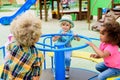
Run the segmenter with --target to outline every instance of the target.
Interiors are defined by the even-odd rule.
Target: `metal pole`
[[[65,64],[64,61],[65,63],[64,58],[64,51],[55,51],[55,80],[65,80]],[[56,46],[58,49],[63,48],[64,48],[64,45],[61,45],[61,42],[60,44],[56,44]]]

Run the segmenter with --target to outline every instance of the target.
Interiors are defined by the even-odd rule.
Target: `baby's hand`
[[[74,34],[75,40],[80,41],[80,36],[79,38],[78,34]]]
[[[61,36],[55,36],[51,39],[54,41],[58,40]]]

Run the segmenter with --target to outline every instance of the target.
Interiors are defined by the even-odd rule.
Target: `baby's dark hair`
[[[106,29],[103,31],[107,33],[108,43],[112,43],[114,45],[118,45],[120,48],[120,24],[116,21],[114,22],[108,22],[103,24],[103,25],[101,26],[105,28]]]

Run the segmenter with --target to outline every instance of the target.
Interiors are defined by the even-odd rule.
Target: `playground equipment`
[[[104,8],[110,9],[114,8],[119,5],[120,5],[120,0],[90,0],[90,6],[91,4],[90,8],[91,12],[90,10],[91,15],[96,16],[99,14],[98,11],[99,8],[106,9]]]
[[[1,46],[3,47],[0,47],[0,50],[2,50],[3,56],[4,59],[5,57],[5,46]]]
[[[34,3],[35,5],[36,0],[27,0],[25,4],[22,5],[22,6],[14,15],[10,16],[5,16],[0,18],[0,23],[4,25],[9,25],[13,20],[15,18],[19,15],[26,11],[26,10],[30,9],[30,8]]]
[[[47,19],[48,15],[48,11],[51,1],[52,0],[39,0],[39,4],[40,12],[40,19],[42,19],[42,11],[44,6],[45,19],[45,21],[49,20]]]
[[[60,5],[61,1],[62,0],[55,0],[51,0],[51,6],[52,4],[51,8],[52,12],[55,12],[57,14],[52,14],[52,17],[55,18],[60,19],[63,14],[76,14],[77,16],[77,20],[80,20],[87,19],[88,23],[90,21],[88,17],[90,13],[90,0],[85,0],[88,2],[87,7],[87,11],[82,11],[82,1],[86,1],[84,0],[79,0],[78,4],[79,2],[79,6],[78,9],[79,7],[78,11],[61,11],[60,9],[61,3]],[[48,0],[45,0],[44,2],[45,10],[44,8],[45,12],[48,12],[47,11],[46,5],[47,1]],[[57,3],[57,9],[55,9],[54,1],[55,2],[56,1]],[[47,15],[45,16],[45,20],[47,20]],[[41,8],[40,10],[40,14],[42,14]],[[46,14],[48,13],[44,13]],[[40,1],[41,1],[42,0],[40,0]],[[41,2],[40,3],[41,5]],[[57,17],[54,17],[55,16]]]
[[[99,20],[92,26],[92,30],[99,31],[101,26],[103,23],[116,21],[120,16],[120,9],[111,9],[113,10],[108,10],[103,18]]]
[[[65,35],[64,33],[64,35],[60,34],[46,34],[44,35],[40,38],[44,38],[43,41],[43,43],[38,43],[36,44],[43,45],[44,45],[43,48],[40,48],[38,47],[39,50],[43,51],[47,52],[45,51],[52,53],[50,52],[54,52],[55,58],[55,77],[53,77],[53,73],[52,73],[51,69],[46,69],[46,67],[44,71],[43,69],[43,75],[41,75],[41,79],[44,80],[65,80],[65,74],[64,59],[64,51],[71,50],[75,50],[84,48],[88,46],[87,44],[84,44],[80,46],[72,48],[64,48],[64,46],[69,40],[64,43],[58,43],[53,45],[52,41],[52,37],[55,36],[71,36],[72,39],[73,35],[69,34]],[[92,80],[94,77],[94,80],[98,80],[96,79],[96,75],[98,75],[98,73],[96,72],[83,69],[79,69],[71,68],[70,71],[70,76],[71,76],[69,80]],[[98,61],[94,59],[89,59],[89,57],[87,57],[91,54],[88,54],[88,56],[85,56],[83,53],[77,52],[78,53],[74,52],[72,55],[73,56],[75,57],[76,56],[80,58],[82,58],[90,60],[96,62],[100,62],[101,60],[99,61],[98,59]],[[81,35],[77,35],[81,38],[86,39],[89,41],[93,40],[97,40],[99,39],[89,38]],[[51,43],[47,44],[46,41],[46,40],[50,40],[49,42]],[[114,80],[116,77],[114,79],[112,78],[107,79],[109,80]],[[76,55],[74,54],[75,53],[76,53]],[[46,54],[45,52],[44,54]]]
[[[50,45],[44,44],[46,46],[42,48],[43,49],[39,48],[37,49],[45,51],[54,52],[55,54],[55,80],[65,80],[65,74],[64,59],[64,51],[73,50],[75,50],[87,47],[89,45],[85,44],[77,47],[71,48],[64,48],[64,46],[72,37],[73,39],[73,35],[67,34],[68,35],[54,34],[48,34],[41,36],[46,38],[44,40],[48,38],[49,40],[50,38]],[[63,43],[57,43],[53,45],[51,41],[53,36],[71,36],[70,39]],[[45,76],[46,74],[47,73],[49,73],[50,70],[45,69],[47,70],[45,70],[46,73],[44,75],[44,70],[43,72],[43,76],[41,76],[41,79],[46,80],[50,80],[52,77],[53,76],[49,77],[47,76],[52,74],[48,74],[49,75]],[[86,40],[91,41],[90,39],[84,36],[77,35],[80,37],[84,39],[88,39]],[[78,80],[78,77],[75,78],[74,76],[74,79],[71,80]],[[95,75],[95,71],[91,76],[91,77]],[[76,69],[72,69],[70,70],[76,71]],[[88,79],[84,79],[84,78],[81,80],[86,80]],[[47,45],[47,49],[46,47]],[[45,42],[46,44],[46,41]],[[49,47],[51,48],[48,48]],[[78,71],[79,73],[79,70]],[[47,72],[46,71],[49,71]]]
[[[103,23],[108,22],[108,21],[110,17],[114,17],[116,21],[120,16],[120,8],[115,7],[118,6],[120,6],[120,1],[118,0],[105,0],[107,1],[101,0],[96,0],[96,4],[94,5],[97,6],[93,8],[95,9],[90,13],[93,15],[97,15],[97,22],[93,25],[91,27],[92,30],[99,31],[100,28]],[[92,0],[91,1],[92,3]],[[106,3],[108,4],[105,4]]]
[[[64,48],[64,45],[70,40],[68,40],[64,43],[57,43],[53,45],[52,41],[52,37],[55,36],[71,36],[70,38],[74,37],[73,36],[72,34],[66,34],[68,35],[62,34],[44,34],[46,35],[42,35],[41,37],[43,41],[42,43],[40,42],[37,43],[38,47],[37,48],[38,50],[43,51],[44,56],[46,53],[44,52],[54,52],[55,56],[55,78],[54,78],[52,73],[51,70],[52,69],[47,69],[43,70],[41,77],[41,80],[65,80],[65,74],[64,59],[64,51],[73,50],[81,49],[86,47],[89,45],[85,44],[75,47],[71,48]],[[97,72],[91,71],[85,69],[75,68],[71,68],[70,71],[70,79],[68,80],[90,80],[94,78],[97,78],[95,77],[99,74]],[[72,56],[78,56],[79,54],[79,58],[82,58],[87,59],[92,61],[96,61],[97,60],[88,59],[90,58],[86,55],[85,57],[83,53],[77,52],[73,52],[77,54]],[[79,35],[78,36],[82,39],[86,39],[88,41],[94,40],[98,40],[99,39],[89,38],[85,36]],[[117,77],[117,79],[116,78],[116,77],[114,78],[110,79],[112,78],[107,79],[107,80],[119,80],[120,78]],[[4,65],[0,66],[0,71],[2,71],[3,66]],[[4,49],[4,47],[1,47],[0,49],[3,49],[3,53],[5,54]],[[46,41],[50,40],[50,42],[49,43]],[[90,55],[89,52],[88,55]],[[93,79],[96,80],[98,79]],[[99,62],[98,60],[97,62]],[[46,66],[45,64],[44,66]]]

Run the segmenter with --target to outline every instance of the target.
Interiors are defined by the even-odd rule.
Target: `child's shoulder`
[[[16,46],[16,42],[11,42],[13,43],[9,43],[7,47],[8,50],[10,50]]]

